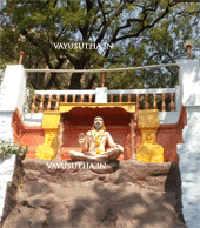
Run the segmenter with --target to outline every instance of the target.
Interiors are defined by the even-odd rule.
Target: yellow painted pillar
[[[42,159],[49,160],[53,160],[58,152],[59,147],[59,143],[58,139],[59,133],[60,115],[59,111],[46,111],[42,120],[42,128],[45,129],[45,142],[36,149],[36,159]]]
[[[164,162],[164,148],[161,147],[156,141],[156,132],[159,127],[160,127],[159,118],[159,113],[157,109],[152,109],[154,110],[139,110],[139,127],[141,131],[142,137],[142,142],[138,148],[136,150],[136,160],[140,161],[141,162]]]

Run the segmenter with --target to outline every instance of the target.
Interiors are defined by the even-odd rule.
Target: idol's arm
[[[116,142],[115,144],[112,137],[109,133],[107,138],[109,147],[110,148],[115,148],[116,146]]]
[[[86,139],[79,139],[79,142],[82,149],[82,151],[86,152],[88,148],[88,136],[86,133]]]

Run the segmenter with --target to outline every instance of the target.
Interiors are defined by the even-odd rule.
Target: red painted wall
[[[88,112],[88,108],[82,113],[80,108],[76,110],[76,113],[69,113],[65,114],[64,119],[64,143],[63,147],[61,151],[61,155],[62,159],[70,159],[67,155],[69,150],[75,147],[77,151],[80,151],[79,141],[79,133],[87,133],[87,131],[91,129],[93,122],[94,116],[102,114],[96,111],[92,113],[93,108],[91,108],[87,115],[80,116]],[[131,114],[125,113],[119,113],[120,109],[117,108],[116,110],[113,108],[112,112],[108,112],[108,116],[105,108],[102,116],[104,116],[106,129],[112,136],[115,142],[119,144],[125,148],[124,155],[119,159],[128,160],[131,156],[131,127],[128,125],[131,121]],[[176,154],[176,144],[182,142],[182,129],[186,126],[187,122],[187,118],[186,111],[185,107],[182,107],[179,121],[175,124],[168,124],[166,125],[162,124],[158,130],[156,137],[158,144],[165,148],[165,161],[171,161],[175,160]],[[40,127],[28,127],[23,124],[18,110],[16,109],[13,118],[12,124],[14,135],[14,141],[24,146],[28,145],[28,149],[27,158],[35,158],[35,149],[44,142],[45,138],[45,134],[44,130]],[[134,144],[135,148],[139,147],[141,140],[141,134],[138,125],[137,120],[134,127],[135,137]]]
[[[35,149],[44,142],[45,138],[45,130],[40,127],[31,127],[25,126],[21,120],[21,117],[19,112],[17,108],[16,109],[13,115],[12,123],[14,140],[15,142],[19,142],[20,145],[25,146],[27,145],[28,147],[28,153],[26,154],[26,158],[35,158]]]

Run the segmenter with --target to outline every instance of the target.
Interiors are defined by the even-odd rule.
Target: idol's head
[[[100,130],[104,125],[104,122],[101,116],[96,116],[94,119],[94,127],[96,130]]]

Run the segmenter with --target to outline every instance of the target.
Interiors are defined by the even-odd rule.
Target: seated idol
[[[103,119],[99,116],[96,116],[94,120],[94,124],[91,130],[87,132],[86,137],[82,132],[79,136],[79,142],[81,146],[83,153],[72,151],[69,152],[69,156],[71,156],[72,160],[80,160],[95,159],[99,160],[103,159],[116,160],[124,150],[122,146],[115,144],[112,137],[109,133],[105,131],[105,128]],[[106,142],[108,142],[109,148],[106,152],[105,148]]]

